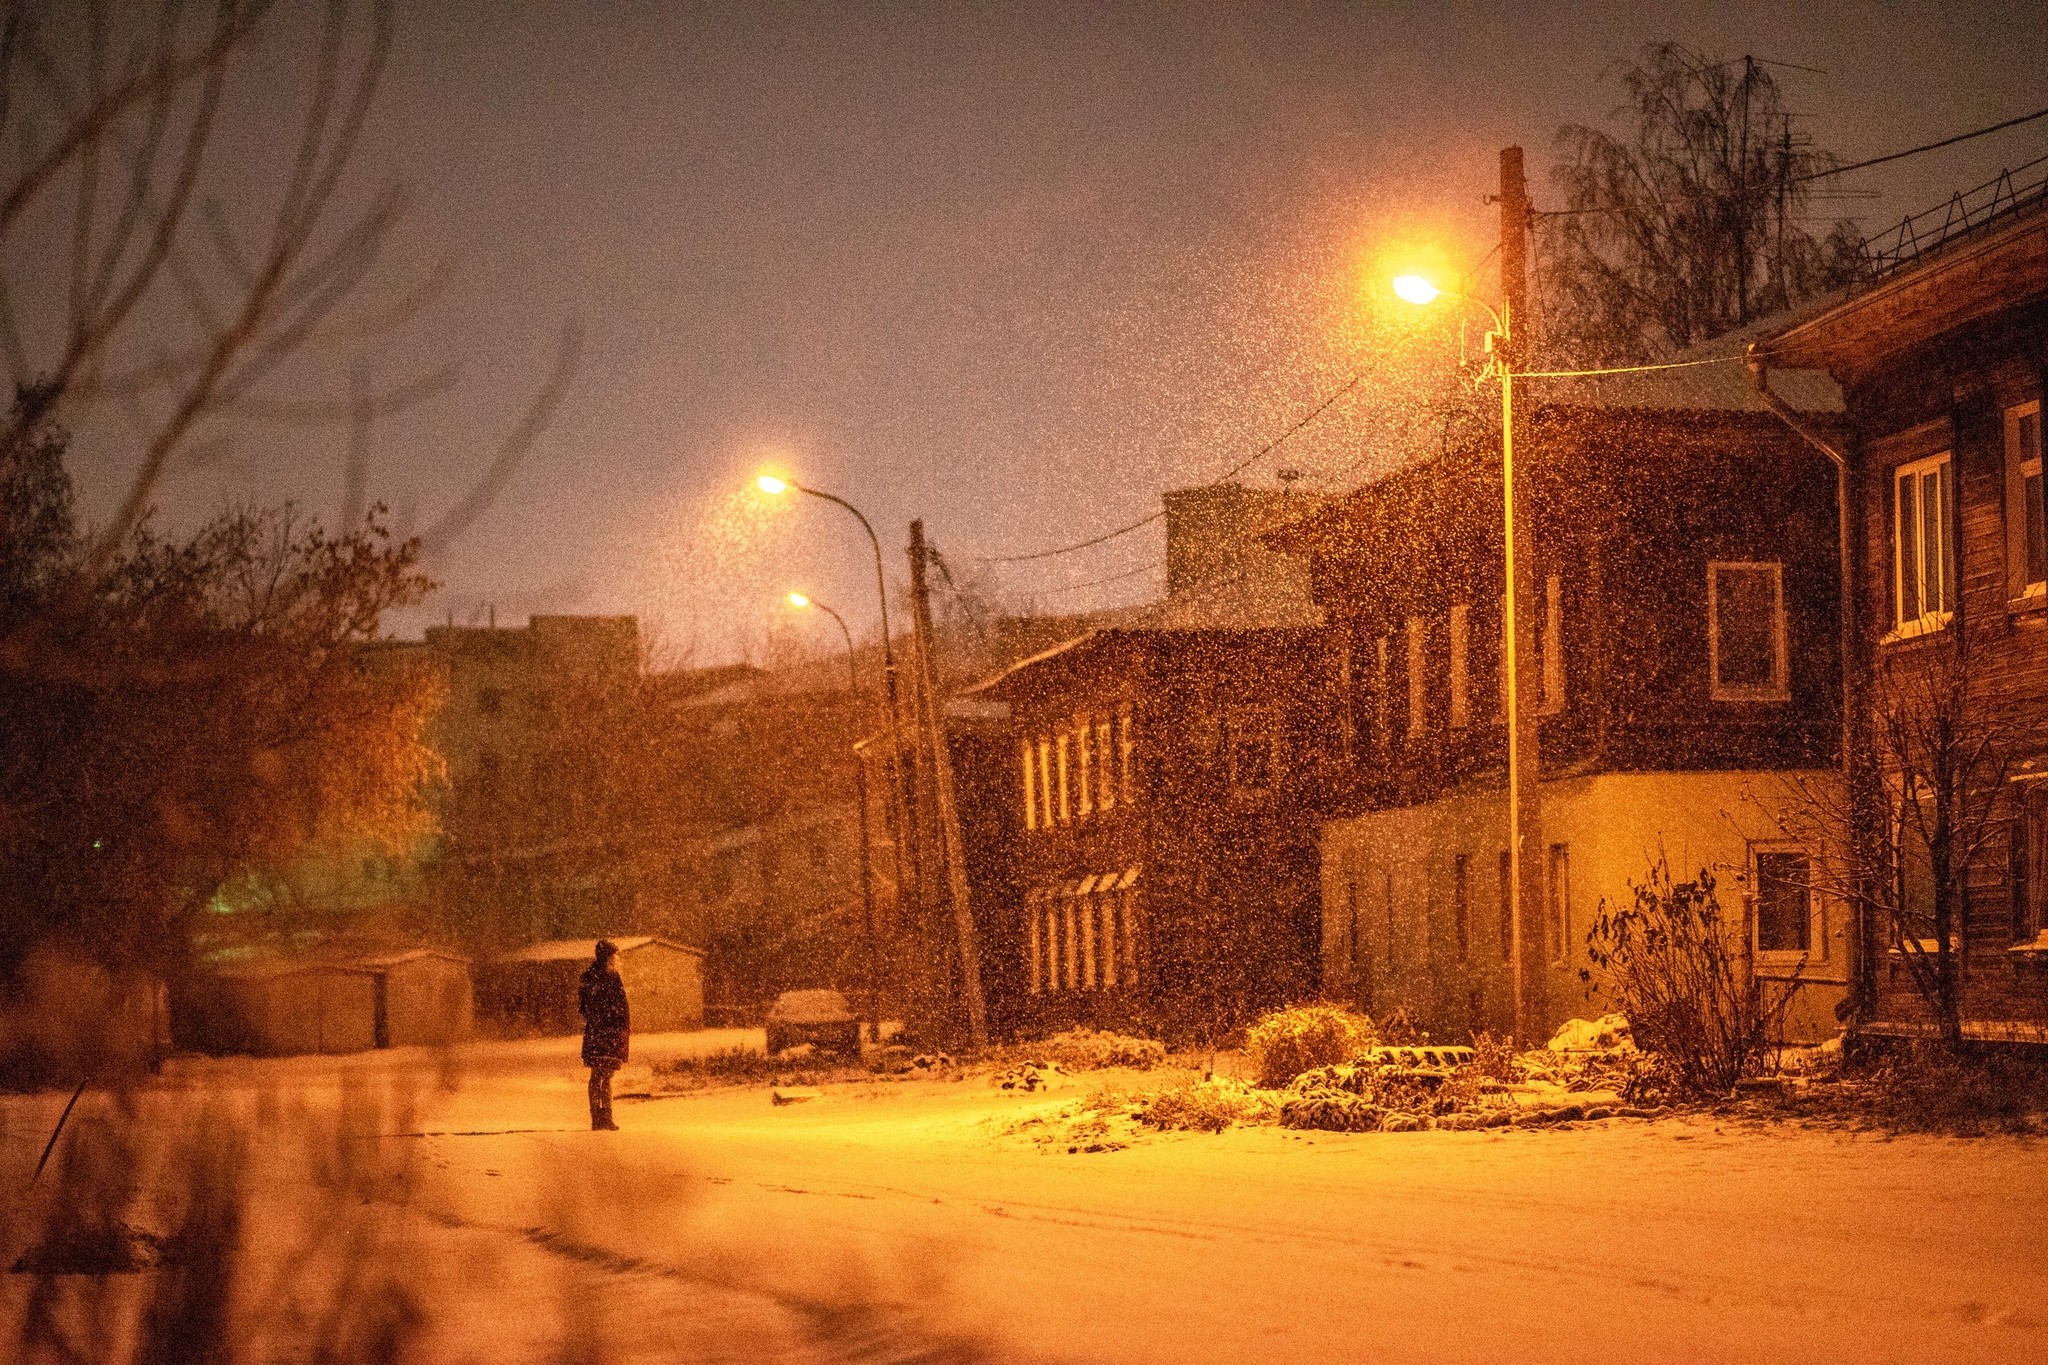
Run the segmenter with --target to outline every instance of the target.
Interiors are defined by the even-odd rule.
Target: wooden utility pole
[[[1521,147],[1508,147],[1500,152],[1501,326],[1495,358],[1502,389],[1504,533],[1505,685],[1507,694],[1509,839],[1511,900],[1511,972],[1516,1036],[1526,1047],[1547,1022],[1545,899],[1547,850],[1541,824],[1539,718],[1545,681],[1535,645],[1537,635],[1535,582],[1542,564],[1529,523],[1527,499],[1516,497],[1513,439],[1513,372],[1520,358],[1521,340],[1517,330],[1528,316],[1526,254],[1529,213]]]
[[[928,553],[921,520],[911,522],[909,553],[914,607],[914,624],[922,718],[931,755],[932,782],[958,947],[958,954],[970,1045],[978,1050],[987,1044],[986,1016],[979,971],[978,943],[971,911],[963,841],[958,820],[942,704],[939,698],[933,648],[933,634],[926,572]]]

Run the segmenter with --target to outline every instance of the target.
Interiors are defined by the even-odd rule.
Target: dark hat
[[[617,953],[617,946],[607,938],[596,941],[595,948],[595,956],[597,960],[602,961],[611,957]]]

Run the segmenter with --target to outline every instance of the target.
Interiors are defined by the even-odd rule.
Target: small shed
[[[488,1029],[505,1037],[581,1032],[582,1022],[578,1008],[578,985],[582,971],[594,960],[595,939],[545,941],[502,955],[481,966],[476,980],[476,1011]],[[700,1030],[704,1017],[703,951],[655,936],[625,936],[611,939],[618,948],[615,964],[625,985],[634,1032]]]
[[[473,990],[469,958],[436,948],[420,948],[360,959],[355,964],[373,973],[373,1024],[376,1047],[439,1046],[465,1041],[472,1033],[474,1020]]]
[[[338,963],[278,963],[223,971],[212,979],[199,1010],[200,1041],[208,1050],[270,1056],[358,1052],[377,1046],[377,974],[365,967]]]

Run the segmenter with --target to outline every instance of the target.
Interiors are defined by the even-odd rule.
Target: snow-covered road
[[[1152,1137],[1120,1150],[1070,1155],[1009,1131],[1017,1119],[1076,1096],[1004,1096],[980,1081],[846,1086],[806,1104],[773,1106],[765,1089],[727,1089],[620,1105],[620,1134],[584,1132],[573,1052],[558,1043],[475,1053],[451,1089],[422,1085],[413,1110],[374,1116],[357,1094],[349,1151],[375,1152],[383,1244],[407,1260],[432,1324],[422,1358],[554,1359],[566,1328],[605,1347],[595,1359],[1028,1359],[1088,1361],[2021,1361],[2048,1357],[2048,1144],[2016,1139],[1895,1139],[1788,1128],[1719,1130],[1709,1121],[1608,1122],[1565,1131],[1340,1135],[1257,1130]],[[207,1093],[261,1079],[329,1097],[340,1074],[378,1082],[395,1061],[205,1064],[181,1079]],[[13,1179],[37,1111],[55,1107],[39,1099],[8,1105],[6,1173]],[[292,1184],[276,1161],[263,1197],[290,1204]],[[292,1219],[254,1220],[282,1245]]]

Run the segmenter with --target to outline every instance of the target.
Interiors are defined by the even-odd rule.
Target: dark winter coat
[[[579,1008],[585,1021],[582,1060],[585,1066],[622,1065],[628,1060],[630,1023],[627,999],[622,980],[617,970],[593,963],[582,975],[579,993]]]

